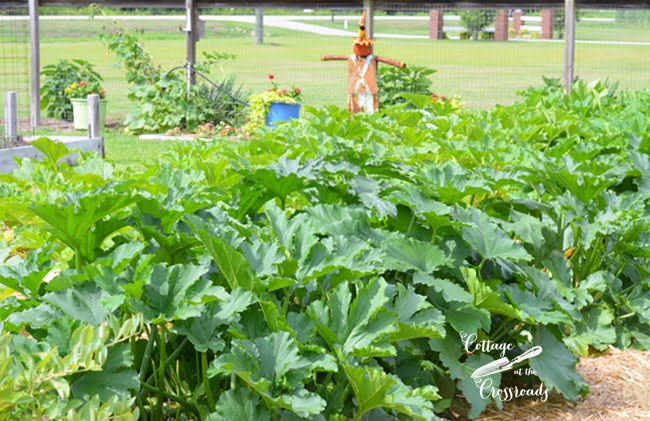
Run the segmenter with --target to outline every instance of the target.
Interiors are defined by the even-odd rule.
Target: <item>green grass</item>
[[[497,103],[511,103],[516,91],[541,82],[541,76],[561,77],[564,49],[562,43],[542,43],[447,41],[380,39],[375,49],[378,55],[401,60],[413,65],[423,65],[438,70],[433,79],[435,92],[446,95],[460,95],[467,105],[473,107],[488,107]],[[347,95],[347,72],[344,62],[320,62],[321,54],[347,54],[351,52],[350,39],[345,37],[326,37],[267,27],[266,45],[255,46],[251,37],[252,25],[233,23],[207,22],[208,36],[198,43],[199,52],[217,50],[238,54],[237,59],[224,65],[224,71],[235,74],[248,90],[256,92],[270,88],[266,75],[273,73],[280,87],[296,86],[303,88],[305,105],[318,106],[328,104],[345,106]],[[92,62],[104,77],[109,103],[109,119],[122,119],[131,109],[122,71],[115,64],[115,59],[96,38],[106,21],[48,21],[42,41],[42,65],[54,63],[62,59],[83,58]],[[578,44],[576,48],[576,74],[583,79],[607,78],[620,81],[622,88],[650,88],[647,71],[650,67],[650,46]],[[165,69],[184,64],[186,43],[176,21],[136,22],[125,24],[142,32],[144,46]],[[0,65],[0,75],[9,64],[4,60]],[[8,89],[0,78],[0,92]]]
[[[144,168],[144,162],[157,159],[182,141],[156,141],[140,140],[138,136],[122,132],[124,131],[113,129],[106,129],[101,132],[105,142],[105,157],[107,161],[117,166],[140,168]],[[42,128],[22,134],[25,135],[46,136],[62,135],[51,129]],[[84,136],[83,130],[78,132],[66,133],[64,135],[77,136]],[[4,126],[0,123],[0,133],[4,134]],[[0,134],[0,142],[3,140]]]
[[[102,133],[105,140],[105,150],[106,160],[111,163],[120,166],[126,166],[138,168],[144,168],[143,163],[147,161],[154,161],[173,148],[180,141],[150,141],[140,140],[137,136],[126,134],[113,130],[109,130]]]
[[[576,40],[649,42],[650,42],[650,26],[642,24],[625,24],[618,22],[600,22],[580,21],[576,26]],[[382,20],[375,21],[375,33],[410,35],[428,36],[429,30],[429,20]],[[305,23],[344,30],[344,19],[339,17],[334,22],[326,21],[302,21]],[[460,21],[446,20],[445,25],[452,26],[463,26]],[[356,21],[348,19],[348,31],[355,31]],[[540,22],[531,22],[526,26],[540,26]],[[457,36],[459,31],[450,31],[448,35]]]

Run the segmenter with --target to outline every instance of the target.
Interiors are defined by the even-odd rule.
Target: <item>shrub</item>
[[[379,68],[378,78],[379,94],[379,100],[382,105],[387,106],[403,103],[406,101],[400,96],[404,93],[409,93],[425,95],[431,95],[431,88],[432,82],[430,76],[437,71],[423,66],[410,66],[403,69],[385,66]]]
[[[103,80],[99,73],[94,70],[94,65],[85,60],[76,59],[72,60],[62,60],[56,64],[44,66],[41,72],[44,77],[41,89],[41,107],[47,117],[62,119],[72,121],[72,106],[70,102],[71,95],[71,91],[65,92],[73,83],[78,83],[83,80],[89,84],[98,84]]]
[[[462,22],[467,31],[471,33],[472,39],[477,40],[482,30],[487,26],[493,22],[495,18],[495,14],[494,10],[466,10],[459,13]]]
[[[131,86],[127,97],[136,104],[135,110],[127,116],[125,123],[130,129],[137,132],[148,131],[163,131],[177,127],[191,131],[195,131],[200,124],[208,122],[226,122],[231,125],[238,125],[243,123],[244,116],[243,109],[248,94],[242,87],[237,85],[235,75],[223,75],[216,83],[209,83],[197,76],[197,83],[188,89],[182,73],[166,73],[141,46],[137,37],[128,33],[121,32],[114,34],[104,34],[100,37],[109,50],[116,54],[118,60],[124,69],[127,81]],[[202,74],[209,74],[212,66],[222,61],[234,58],[234,55],[222,53],[204,53],[205,62],[196,64],[195,68]]]
[[[480,38],[482,40],[491,40],[495,38],[494,33],[494,32],[485,31],[481,31]]]

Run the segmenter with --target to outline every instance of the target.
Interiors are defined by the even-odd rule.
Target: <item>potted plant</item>
[[[302,92],[300,88],[294,87],[290,89],[279,89],[275,80],[275,76],[271,74],[268,77],[271,82],[272,88],[265,92],[253,95],[249,100],[250,109],[249,116],[249,121],[246,127],[246,131],[266,125],[271,126],[275,125],[279,122],[288,120],[299,117],[302,97]]]
[[[86,81],[75,82],[65,89],[65,93],[70,99],[73,109],[73,114],[74,128],[81,130],[88,128],[88,108],[87,97],[91,94],[98,94],[100,97],[100,127],[103,128],[105,123],[107,101],[105,98],[105,91],[97,81],[88,82]]]

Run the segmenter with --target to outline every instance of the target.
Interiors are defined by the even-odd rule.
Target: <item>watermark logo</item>
[[[487,340],[477,342],[477,335],[461,332],[461,338],[463,341],[466,352],[470,353],[480,351],[485,353],[499,351],[499,359],[490,363],[484,365],[476,369],[471,375],[480,391],[480,395],[484,399],[492,398],[503,401],[509,401],[516,398],[526,396],[537,396],[540,401],[547,402],[549,391],[542,382],[538,388],[530,389],[514,387],[495,388],[492,381],[491,375],[511,370],[518,364],[535,357],[541,354],[543,350],[541,346],[536,346],[529,349],[511,360],[504,356],[507,351],[514,350],[515,346],[509,343],[500,343]],[[526,368],[519,368],[513,372],[517,376],[528,376],[537,374],[531,367]]]

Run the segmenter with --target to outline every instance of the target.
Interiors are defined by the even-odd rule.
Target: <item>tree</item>
[[[554,24],[554,30],[557,39],[563,39],[565,30],[565,9],[556,9],[553,16]],[[576,10],[576,23],[579,22],[584,12],[580,10]]]
[[[479,39],[480,32],[488,25],[494,22],[495,16],[495,10],[466,10],[459,13],[462,22],[464,26],[472,35],[472,39],[476,40]]]

